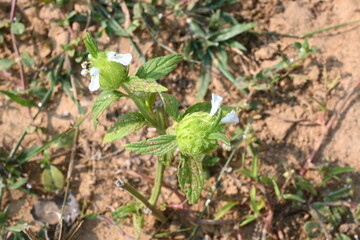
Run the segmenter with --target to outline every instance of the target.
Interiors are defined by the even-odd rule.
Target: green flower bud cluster
[[[100,88],[103,90],[107,90],[109,91],[118,89],[120,87],[121,83],[125,82],[128,76],[129,65],[132,60],[132,56],[130,53],[122,54],[118,54],[113,51],[100,52],[98,48],[94,39],[88,34],[87,34],[84,42],[89,52],[89,62],[84,62],[82,65],[83,69],[80,73],[84,76],[89,74],[91,77],[91,81],[89,85],[89,90],[94,91],[98,90]]]
[[[218,148],[217,140],[212,139],[208,139],[209,134],[216,132],[219,132],[223,129],[222,124],[218,125],[214,130],[213,127],[215,120],[216,122],[216,117],[212,116],[208,113],[204,112],[197,112],[190,114],[186,115],[175,127],[176,135],[176,141],[177,145],[182,153],[188,155],[193,155],[206,154]]]
[[[99,78],[100,84],[100,88],[103,90],[115,90],[119,88],[121,83],[125,81],[127,79],[128,73],[128,67],[125,66],[120,63],[113,61],[109,61],[108,58],[108,53],[103,52],[99,52],[96,58],[94,57],[90,58],[90,62],[92,63],[92,67],[95,67],[99,69],[100,79]]]

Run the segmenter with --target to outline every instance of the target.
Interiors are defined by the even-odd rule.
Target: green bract
[[[216,129],[212,129],[213,125],[216,120],[216,117],[212,117],[209,113],[203,112],[196,112],[191,114],[186,115],[175,127],[176,135],[176,141],[177,145],[182,153],[188,155],[194,155],[205,154],[215,150],[218,146],[217,140],[208,138],[211,133],[217,132],[221,129],[221,125],[217,125]]]
[[[102,90],[109,91],[115,90],[119,88],[121,83],[125,81],[127,79],[128,73],[128,68],[125,66],[117,62],[113,61],[109,61],[108,58],[107,53],[103,52],[98,52],[96,59],[95,57],[90,58],[90,62],[92,63],[92,67],[98,68],[100,71],[100,87]]]

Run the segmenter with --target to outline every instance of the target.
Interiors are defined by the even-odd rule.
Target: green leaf
[[[22,157],[23,159],[20,163],[22,164],[26,162],[30,159],[32,158],[43,151],[47,148],[51,146],[53,144],[59,143],[64,137],[67,138],[69,133],[70,135],[72,130],[73,131],[75,130],[71,129],[59,134],[49,141],[40,147],[33,147],[32,146],[31,151],[24,153],[19,153],[24,155],[26,155]]]
[[[178,121],[180,119],[179,108],[179,103],[177,99],[172,95],[164,93],[161,93],[160,95],[163,102],[165,106],[165,109],[168,114],[174,121]]]
[[[231,26],[231,27],[219,30],[218,32],[214,34],[209,38],[211,41],[215,41],[218,42],[227,40],[236,36],[251,29],[255,26],[256,26],[256,23],[245,23],[243,24],[239,24]]]
[[[220,158],[215,156],[205,156],[203,160],[203,164],[206,166],[214,166],[216,163],[220,161]]]
[[[258,160],[257,156],[254,156],[252,159],[251,170],[251,174],[253,179],[257,181],[258,177]]]
[[[32,101],[21,97],[14,93],[2,90],[0,90],[0,94],[1,93],[7,96],[13,101],[23,106],[30,107],[37,107],[36,103]]]
[[[29,68],[33,68],[36,64],[36,63],[31,57],[28,53],[29,52],[21,52],[22,62],[25,66]]]
[[[345,168],[332,168],[328,170],[329,174],[333,175],[337,175],[342,173],[351,172],[355,171],[355,168],[347,167],[343,167]]]
[[[243,93],[247,95],[247,93],[245,89],[250,85],[241,78],[235,78],[231,72],[229,70],[226,62],[222,62],[223,59],[218,58],[210,51],[211,56],[215,65],[226,78],[232,83]]]
[[[298,182],[297,184],[300,188],[308,190],[311,194],[315,196],[316,194],[317,196],[317,191],[310,182],[306,181],[300,181],[302,182]]]
[[[178,63],[182,60],[183,56],[180,54],[173,54],[165,56],[156,58],[155,58],[148,61],[137,70],[136,76],[142,79],[145,79],[150,81],[154,81],[160,78],[165,76],[169,73],[175,68],[177,63]]]
[[[227,40],[226,43],[227,46],[238,49],[242,51],[246,51],[248,49],[244,48],[246,47],[244,46],[237,41],[235,40]]]
[[[60,148],[64,148],[71,147],[73,145],[74,141],[75,133],[75,129],[71,129],[71,130],[64,132],[65,133],[61,134],[62,135],[50,144],[56,144],[56,146]]]
[[[187,115],[188,114],[201,111],[206,112],[210,112],[211,108],[211,103],[209,102],[200,102],[202,103],[197,103],[191,106],[184,112],[183,116]]]
[[[7,231],[12,232],[20,232],[24,230],[25,228],[29,228],[29,225],[25,223],[24,224],[20,224],[12,226],[8,226],[6,229]],[[16,239],[15,236],[14,239]]]
[[[346,186],[344,187],[339,189],[331,192],[327,194],[325,198],[324,197],[324,201],[328,202],[331,201],[335,201],[346,198],[352,195],[353,195],[353,190],[351,186]]]
[[[27,178],[19,178],[15,180],[17,181],[13,183],[12,184],[9,180],[10,184],[8,184],[7,188],[11,190],[20,188],[21,186],[25,184],[28,180]]]
[[[341,233],[337,235],[335,239],[336,240],[351,240],[351,238],[344,234]]]
[[[278,200],[280,200],[281,194],[280,190],[275,180],[273,179],[271,179],[272,181],[276,196],[277,196]]]
[[[0,59],[0,71],[5,70],[7,70],[11,68],[15,63],[13,60],[7,59]]]
[[[218,220],[223,217],[226,213],[234,207],[238,205],[240,203],[236,202],[229,202],[226,204],[215,214],[214,219],[214,220]]]
[[[127,82],[126,83],[127,85],[130,89],[131,90],[135,92],[141,91],[146,92],[160,92],[167,91],[168,89],[154,81],[148,81],[140,78],[136,76],[132,76],[130,77],[129,77]]]
[[[322,229],[319,223],[318,223],[314,221],[309,221],[304,224],[304,230],[308,237],[312,239],[320,237],[322,234]]]
[[[247,169],[240,169],[235,171],[238,172],[244,175],[249,178],[253,178],[251,171]]]
[[[229,139],[226,137],[227,136],[221,133],[211,133],[210,135],[209,133],[208,139],[219,140],[220,140],[229,145],[230,145],[230,143]]]
[[[202,28],[202,27],[195,22],[194,21],[190,21],[189,25],[190,27],[190,29],[193,34],[193,35],[198,36],[202,38],[206,38],[207,34],[206,33]]]
[[[126,114],[125,114],[117,119],[115,123],[108,131],[103,140],[103,143],[111,142],[115,140],[120,139],[126,136],[127,136],[133,132],[138,130],[143,127],[146,123],[144,118],[141,113],[135,112],[131,112]]]
[[[253,215],[249,215],[251,216],[248,216],[245,220],[241,222],[239,226],[241,227],[246,225],[256,220],[257,218],[257,216]]]
[[[87,33],[85,38],[84,43],[85,44],[88,51],[91,55],[92,57],[96,58],[98,54],[99,50],[97,45],[95,41],[92,36],[88,33]]]
[[[186,156],[182,154],[180,156],[180,160],[178,168],[178,179],[181,190],[185,193],[188,199],[190,204],[195,204],[200,196],[201,196],[201,192],[204,184],[204,176],[202,168],[202,164],[199,160],[201,156]]]
[[[46,191],[54,191],[62,189],[64,185],[64,177],[61,171],[58,170],[55,166],[51,165],[50,165],[42,172],[41,177],[41,181]]]
[[[114,211],[112,212],[112,216],[115,218],[119,219],[123,219],[127,217],[130,213],[137,213],[138,211],[138,203],[134,202],[130,202],[129,204],[122,206],[118,208]]]
[[[300,197],[300,196],[292,194],[283,194],[283,198],[289,200],[293,200],[298,201],[303,203],[306,201]]]
[[[142,154],[152,154],[161,155],[172,150],[176,147],[176,141],[175,143],[176,136],[174,135],[163,135],[143,141],[134,143],[131,143],[124,146],[128,151],[131,151],[136,152]]]
[[[11,32],[12,32],[17,35],[19,35],[23,33],[25,29],[25,28],[24,24],[23,24],[19,22],[13,22],[15,23],[11,23]]]
[[[199,82],[199,85],[197,93],[197,100],[203,99],[207,93],[211,78],[211,67],[212,61],[211,57],[208,52],[203,56],[201,63],[201,70]]]
[[[257,201],[256,200],[256,187],[254,186],[252,186],[250,194],[250,201],[252,208],[252,209],[255,214],[256,215],[260,214]]]
[[[98,123],[98,117],[109,107],[111,103],[117,100],[121,97],[125,96],[126,95],[118,91],[102,91],[96,99],[93,105],[92,109],[92,113],[93,125],[95,129]]]

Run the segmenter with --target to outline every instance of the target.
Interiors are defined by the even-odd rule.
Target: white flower
[[[213,93],[212,94],[212,98],[211,102],[212,108],[211,106],[210,116],[214,116],[220,107],[223,100],[223,98]],[[233,110],[229,113],[223,118],[221,120],[222,123],[238,123],[239,121],[238,117],[234,110]]]
[[[132,59],[132,54],[128,53],[124,54],[117,54],[117,53],[113,51],[109,51],[107,54],[108,60],[111,61],[117,62],[125,66],[129,65],[131,63]]]
[[[212,98],[211,102],[212,108],[211,106],[210,116],[213,116],[217,111],[220,107],[221,103],[223,99],[223,98],[213,93],[212,94]]]
[[[221,120],[222,123],[238,123],[239,121],[238,117],[234,110],[233,110],[229,113],[223,118]]]
[[[100,80],[99,82],[100,76],[100,69],[96,68],[97,67],[92,67],[89,72],[91,76],[91,81],[89,85],[89,90],[91,91],[95,91],[99,89],[100,87]]]
[[[81,75],[84,76],[88,75],[89,73],[89,71],[85,68],[83,68],[81,72]]]

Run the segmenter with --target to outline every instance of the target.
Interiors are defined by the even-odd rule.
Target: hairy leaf
[[[85,44],[88,51],[91,55],[92,57],[96,58],[99,51],[98,47],[95,41],[92,36],[88,33],[87,32],[86,37],[84,41],[84,45]]]
[[[202,166],[202,162],[198,160],[201,159],[201,155],[199,156],[188,156],[181,154],[180,161],[178,168],[178,179],[181,190],[185,193],[188,199],[190,204],[196,203],[201,194],[202,189],[204,184],[204,176]]]
[[[163,93],[160,95],[165,106],[165,110],[174,121],[178,121],[180,117],[179,112],[179,103],[177,99],[172,95]]]
[[[138,92],[138,91],[147,92],[160,92],[167,91],[168,89],[154,81],[147,81],[138,77],[132,75],[126,83],[129,88],[133,91]]]
[[[108,108],[111,103],[119,99],[121,97],[126,95],[118,91],[102,91],[96,99],[93,105],[92,109],[92,113],[93,125],[95,129],[98,123],[98,117]]]
[[[118,118],[115,123],[108,131],[103,140],[103,143],[111,142],[115,140],[120,139],[143,127],[146,123],[144,118],[141,113],[135,112],[130,112]]]
[[[161,155],[166,153],[172,150],[176,147],[176,141],[175,143],[176,136],[174,135],[163,135],[143,141],[134,143],[131,143],[124,146],[128,151],[131,151],[136,152],[142,154],[152,154]]]
[[[145,79],[150,81],[154,81],[160,78],[165,76],[169,73],[175,68],[177,63],[178,63],[182,60],[183,56],[180,54],[173,54],[165,56],[156,58],[155,58],[148,61],[137,70],[136,76],[142,79]]]

